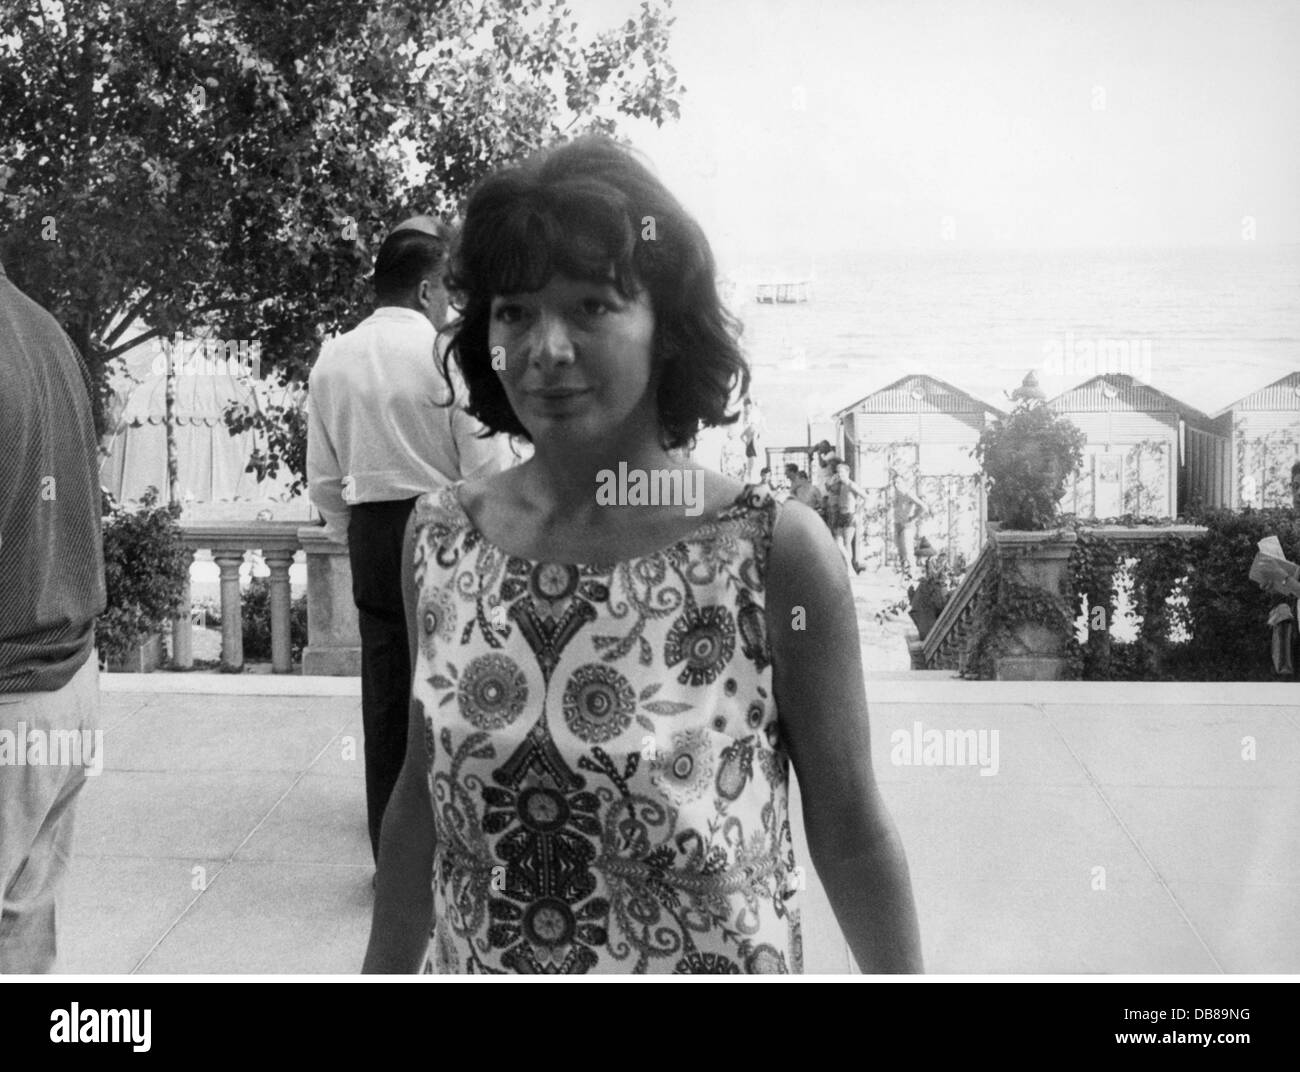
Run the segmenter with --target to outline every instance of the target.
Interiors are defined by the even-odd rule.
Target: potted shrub
[[[1049,528],[1057,517],[1058,506],[1065,493],[1066,482],[1082,461],[1086,434],[1066,418],[1051,410],[1045,403],[1032,372],[1012,397],[1017,401],[1010,415],[995,420],[981,435],[974,452],[982,469],[987,490],[990,520],[1003,529],[1039,531]]]
[[[1051,680],[1077,676],[1078,651],[1073,616],[1066,596],[1069,588],[1069,557],[1077,536],[1073,531],[1047,532],[1055,525],[1066,482],[1081,463],[1086,436],[1072,422],[1049,409],[1032,373],[1012,395],[1015,404],[1010,414],[993,422],[982,434],[974,450],[988,489],[989,517],[1001,527],[993,536],[994,564],[979,605],[976,634],[967,653],[970,666],[992,671],[999,680],[1020,679]]]
[[[106,611],[97,619],[96,643],[110,670],[146,671],[155,668],[161,656],[160,634],[182,610],[189,565],[177,519],[181,511],[180,504],[158,505],[158,489],[151,487],[145,492],[138,510],[126,510],[106,495],[107,510],[102,523],[107,601]]]

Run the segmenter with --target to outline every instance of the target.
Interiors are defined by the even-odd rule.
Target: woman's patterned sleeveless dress
[[[433,881],[434,923],[428,970],[443,973],[779,973],[802,971],[799,921],[790,900],[798,887],[787,808],[788,759],[779,737],[764,616],[766,566],[777,505],[767,489],[750,487],[716,518],[665,550],[609,566],[546,564],[510,556],[486,541],[472,524],[451,486],[417,500],[415,565],[420,641],[412,695],[422,707],[436,838]]]

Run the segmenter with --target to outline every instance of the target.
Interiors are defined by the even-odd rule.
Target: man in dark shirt
[[[0,900],[0,972],[37,973],[51,971],[57,955],[55,900],[69,860],[75,804],[87,776],[102,769],[94,622],[105,606],[99,491],[88,372],[77,350],[52,317],[11,283],[0,265]]]

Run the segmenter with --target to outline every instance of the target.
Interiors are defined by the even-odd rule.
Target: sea
[[[977,250],[949,247],[919,251],[839,251],[723,264],[722,276],[732,284],[731,306],[743,323],[742,341],[754,375],[751,393],[763,416],[759,447],[795,446],[830,435],[834,412],[910,373],[928,373],[1001,408],[1009,408],[1008,394],[1032,370],[1049,399],[1100,372],[1125,372],[1210,415],[1300,366],[1300,245],[1242,244],[1169,249]],[[758,282],[810,281],[810,301],[796,304],[761,304],[754,300]]]

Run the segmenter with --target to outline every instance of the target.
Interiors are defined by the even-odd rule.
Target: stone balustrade
[[[965,669],[969,645],[996,564],[1019,583],[1039,590],[1058,605],[1066,617],[1073,617],[1069,599],[1069,560],[1078,537],[1069,529],[1042,532],[995,531],[989,541],[923,641],[911,644],[912,664],[915,669]],[[1054,680],[1062,677],[1065,661],[1061,638],[1042,624],[1026,622],[1015,625],[1018,653],[999,655],[995,661],[996,676],[1001,680]],[[1116,544],[1122,557],[1136,555],[1142,545],[1168,536],[1202,538],[1208,530],[1196,525],[1177,524],[1153,526],[1098,525],[1085,527],[1084,532],[1109,539]]]
[[[237,521],[181,522],[184,546],[188,554],[183,605],[187,612],[172,622],[173,664],[179,669],[193,666],[191,603],[188,569],[197,550],[209,550],[219,569],[222,628],[221,669],[236,673],[244,668],[240,571],[248,551],[260,551],[270,573],[269,584],[273,673],[291,673],[289,569],[298,550],[306,551],[308,583],[308,645],[303,655],[303,674],[356,675],[360,668],[360,642],[355,607],[352,601],[350,567],[346,548],[325,538],[321,526],[303,526],[300,521]]]

